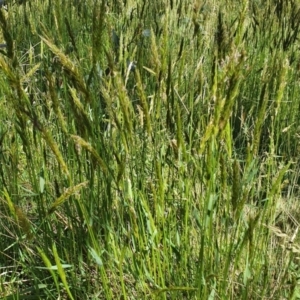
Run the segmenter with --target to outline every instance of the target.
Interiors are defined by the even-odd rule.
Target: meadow
[[[299,49],[300,3],[294,0],[241,1],[135,0],[40,0],[9,1],[0,10],[0,42],[7,45],[0,49],[0,298],[8,300],[19,299],[123,299],[300,299],[299,179],[300,121],[300,53]]]

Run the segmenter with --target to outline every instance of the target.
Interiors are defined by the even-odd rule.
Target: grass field
[[[300,299],[300,242],[298,233],[300,214],[299,194],[300,106],[300,53],[299,48],[300,2],[292,0],[245,1],[131,0],[28,0],[21,3],[8,1],[7,8],[0,9],[1,43],[7,44],[0,52],[0,299],[121,299]]]

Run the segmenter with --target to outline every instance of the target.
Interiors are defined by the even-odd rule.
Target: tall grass
[[[0,55],[0,214],[0,295],[1,299],[294,299],[299,297],[298,242],[299,127],[298,40],[300,7],[296,1],[197,1],[193,4],[188,1],[88,1],[32,0],[20,4],[8,1],[7,10],[0,9],[0,23],[6,48]]]

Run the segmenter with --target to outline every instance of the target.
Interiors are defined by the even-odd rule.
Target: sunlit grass
[[[300,6],[294,2],[243,2],[238,5],[212,1],[199,2],[192,5],[187,1],[110,1],[32,1],[19,5],[8,2],[7,11],[0,10],[0,22],[6,46],[0,55],[0,299],[297,299],[299,295],[298,280],[299,274],[298,201],[299,171],[298,167],[299,133],[298,35]]]

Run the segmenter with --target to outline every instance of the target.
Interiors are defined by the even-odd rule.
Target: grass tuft
[[[1,43],[0,62],[0,299],[297,299],[299,295],[299,200],[299,102],[299,5],[294,1],[241,1],[240,5],[226,1],[151,1],[122,1],[32,0],[6,4],[8,9],[0,8]]]

